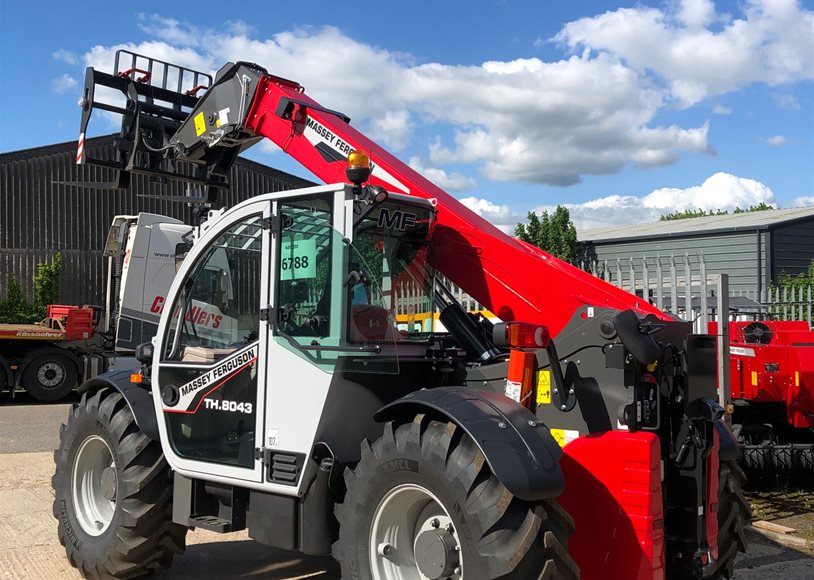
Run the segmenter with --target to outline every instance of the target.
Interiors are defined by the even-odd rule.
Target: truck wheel
[[[77,384],[78,373],[75,365],[70,358],[62,354],[49,352],[38,355],[27,365],[23,374],[23,384],[27,392],[34,398],[40,401],[47,402],[55,401],[63,398],[71,392]]]
[[[387,580],[454,579],[481,580],[499,578],[577,580],[580,572],[567,551],[567,538],[573,531],[573,521],[554,499],[530,503],[514,497],[491,472],[481,452],[471,438],[453,423],[432,420],[419,414],[412,423],[386,423],[383,436],[370,445],[366,440],[362,445],[362,456],[355,469],[344,472],[347,491],[344,502],[335,508],[340,527],[339,538],[334,545],[334,557],[340,562],[342,578],[357,580]]]
[[[719,547],[719,572],[715,578],[731,578],[734,573],[734,561],[739,551],[745,552],[747,547],[747,540],[745,534],[745,528],[751,520],[751,509],[741,490],[746,481],[745,474],[735,461],[721,462],[719,473],[719,509],[718,513],[719,529],[718,543]]]
[[[158,443],[151,440],[138,429],[129,406],[120,393],[112,389],[104,388],[95,392],[83,394],[80,402],[70,411],[67,424],[61,426],[59,447],[54,454],[56,469],[52,481],[55,497],[53,512],[58,522],[58,535],[70,561],[86,578],[131,578],[169,567],[174,555],[183,553],[187,528],[171,522],[172,487],[169,469]]]

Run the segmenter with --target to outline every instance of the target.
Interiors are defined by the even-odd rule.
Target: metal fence
[[[626,259],[598,261],[581,264],[582,269],[618,287],[640,296],[645,297],[660,310],[674,314],[685,320],[695,320],[695,332],[706,332],[707,322],[718,319],[716,302],[719,291],[719,276],[708,272],[703,253],[692,255],[686,253],[682,256],[630,257]],[[811,322],[812,310],[812,288],[808,287],[765,288],[760,291],[736,290],[729,293],[730,319],[754,319],[805,320]]]

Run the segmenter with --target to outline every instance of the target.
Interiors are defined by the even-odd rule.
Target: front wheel
[[[108,387],[83,395],[81,401],[70,410],[67,424],[60,428],[60,444],[54,455],[56,469],[52,481],[55,497],[53,512],[58,522],[58,536],[72,564],[87,578],[132,578],[168,567],[174,555],[184,552],[186,528],[171,522],[172,484],[168,467],[158,443],[151,440],[139,430],[127,403],[119,392]]]
[[[525,502],[513,496],[491,472],[484,456],[473,440],[454,424],[418,415],[412,423],[386,423],[383,436],[371,444],[363,442],[361,459],[355,469],[346,471],[347,494],[343,503],[337,506],[336,514],[340,524],[339,538],[334,547],[334,556],[340,563],[343,578],[357,580],[490,579],[579,579],[579,570],[567,551],[567,538],[573,531],[573,521],[555,500]]]

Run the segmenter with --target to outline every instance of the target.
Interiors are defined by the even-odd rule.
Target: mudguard
[[[740,451],[739,445],[729,426],[722,420],[722,419],[718,419],[714,421],[714,426],[719,435],[720,448],[719,453],[719,457],[720,461],[737,461]]]
[[[396,418],[411,417],[419,413],[432,413],[443,416],[462,428],[477,444],[494,474],[512,494],[525,501],[536,501],[557,497],[564,488],[564,479],[559,463],[562,452],[546,426],[538,422],[533,414],[528,410],[500,393],[476,390],[464,387],[445,387],[416,391],[383,407],[373,417],[381,423]]]
[[[145,383],[131,383],[130,378],[132,370],[128,369],[107,372],[87,381],[80,386],[78,390],[80,394],[106,387],[110,387],[120,392],[128,404],[133,414],[136,423],[140,430],[151,439],[160,442],[160,438],[152,395]]]

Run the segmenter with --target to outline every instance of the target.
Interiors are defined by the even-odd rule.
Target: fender
[[[536,501],[557,497],[564,488],[564,478],[559,463],[562,451],[545,425],[539,423],[530,411],[500,393],[473,389],[465,387],[444,387],[416,391],[383,407],[373,417],[381,423],[396,418],[411,417],[418,413],[430,413],[444,416],[464,430],[479,447],[493,473],[512,494],[525,501]]]
[[[705,398],[696,400],[691,403],[688,409],[688,415],[691,417],[698,417],[706,419],[712,422],[715,430],[718,432],[720,445],[719,456],[719,461],[736,461],[740,453],[740,448],[736,438],[732,432],[728,424],[723,419],[725,412],[724,408],[715,400]]]
[[[78,376],[81,377],[82,362],[74,353],[67,349],[52,347],[46,347],[37,349],[27,354],[16,371],[14,384],[15,388],[21,387],[21,381],[26,369],[35,358],[41,355],[50,353],[62,355],[70,359],[76,368]]]
[[[714,421],[714,426],[719,435],[720,448],[719,453],[719,458],[721,462],[728,461],[737,461],[740,453],[740,447],[728,424],[722,419],[718,419]]]
[[[138,384],[130,382],[131,370],[118,370],[104,373],[83,383],[78,390],[80,394],[97,390],[106,387],[112,388],[121,393],[130,408],[136,423],[140,430],[151,439],[160,442],[160,438],[152,395],[144,383]]]

